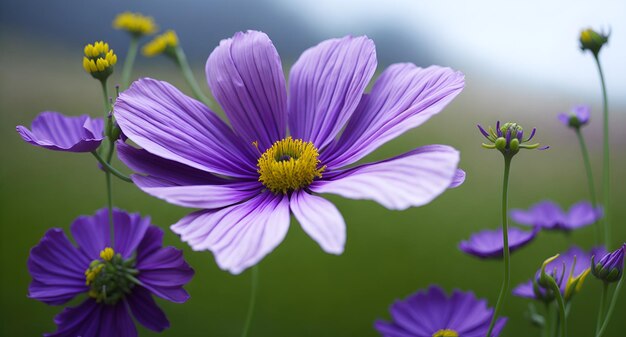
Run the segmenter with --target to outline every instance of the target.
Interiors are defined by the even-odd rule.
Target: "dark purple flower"
[[[377,65],[374,43],[366,37],[349,37],[327,40],[305,51],[291,68],[288,95],[280,57],[266,34],[250,30],[223,41],[209,56],[206,66],[208,84],[229,120],[231,127],[200,102],[186,96],[168,83],[142,78],[120,95],[114,108],[116,119],[125,134],[143,150],[120,144],[119,157],[137,173],[132,179],[143,191],[177,205],[202,209],[182,219],[171,228],[196,250],[209,250],[213,252],[220,267],[236,274],[257,263],[284,239],[289,226],[291,212],[305,230],[327,253],[338,254],[343,252],[346,236],[345,222],[336,207],[318,194],[331,193],[349,198],[375,200],[387,208],[400,210],[427,204],[450,187],[462,182],[464,176],[456,173],[460,152],[448,146],[434,145],[421,147],[399,156],[376,163],[352,165],[388,141],[423,123],[443,109],[464,87],[464,76],[459,72],[435,66],[423,69],[408,63],[392,65],[380,75],[369,94],[363,92],[374,74]]]
[[[590,270],[592,256],[605,254],[604,248],[598,247],[587,252],[576,246],[572,247],[547,264],[546,267],[546,273],[552,276],[560,287],[561,293],[567,300],[580,290],[585,278]],[[535,278],[519,285],[513,289],[512,293],[516,296],[534,299],[548,302],[554,300],[554,295],[546,288],[541,286],[539,281],[541,269],[535,273]]]
[[[590,107],[586,105],[579,105],[573,107],[569,113],[560,113],[558,116],[559,121],[566,126],[574,128],[579,128],[589,123],[590,115]]]
[[[522,225],[535,226],[544,229],[569,231],[590,225],[602,218],[602,209],[598,207],[594,209],[591,203],[584,201],[579,202],[571,206],[567,212],[564,212],[559,205],[551,201],[543,201],[531,206],[528,210],[512,209],[509,214],[512,220]]]
[[[592,274],[598,278],[608,283],[618,281],[622,277],[624,265],[624,255],[626,252],[626,243],[621,246],[621,247],[614,251],[605,255],[597,262],[596,256],[592,257]]]
[[[504,246],[503,241],[502,229],[498,229],[494,230],[485,230],[472,234],[469,240],[460,242],[459,249],[468,254],[481,258],[501,258],[503,254],[503,250]],[[534,239],[539,230],[536,226],[532,231],[527,231],[512,227],[508,229],[508,230],[509,249],[512,252],[524,246]]]
[[[17,126],[16,130],[25,141],[34,145],[57,151],[78,152],[91,152],[98,148],[104,137],[103,133],[104,123],[103,119],[99,118],[91,118],[87,115],[73,117],[65,116],[57,112],[51,112],[47,111],[39,114],[33,121],[30,130],[23,126]]]
[[[47,232],[38,245],[32,249],[28,261],[28,269],[33,279],[29,287],[29,297],[51,305],[62,305],[83,292],[88,297],[79,306],[67,308],[56,317],[57,331],[45,336],[89,337],[138,336],[132,317],[149,329],[160,332],[169,326],[169,321],[153,299],[152,294],[167,300],[178,303],[184,302],[190,297],[182,287],[190,281],[194,273],[183,257],[181,251],[171,247],[162,247],[163,230],[150,224],[150,218],[113,209],[115,242],[111,249],[107,209],[101,209],[93,216],[81,216],[74,221],[70,230],[78,247],[74,246],[61,229],[52,229]]]
[[[476,298],[473,292],[465,292],[454,290],[449,298],[439,286],[432,286],[426,291],[420,291],[403,300],[396,301],[390,308],[392,322],[378,320],[375,324],[375,328],[385,337],[408,337],[412,336],[421,337],[447,337],[451,336],[462,337],[484,337],[487,333],[494,309],[488,307],[486,300]],[[491,336],[498,336],[506,323],[507,318],[498,318]]]

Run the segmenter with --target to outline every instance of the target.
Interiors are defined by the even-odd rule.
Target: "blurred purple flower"
[[[415,293],[404,300],[398,300],[391,306],[390,311],[392,318],[392,322],[378,320],[375,324],[375,328],[385,337],[406,337],[410,336],[439,337],[450,336],[473,337],[486,336],[493,313],[493,309],[488,307],[486,300],[476,298],[473,292],[463,292],[455,289],[449,298],[439,286],[431,286],[428,290]],[[498,336],[506,323],[507,318],[498,318],[491,336]]]
[[[626,242],[618,249],[601,257],[599,261],[596,259],[602,255],[592,257],[592,268],[591,270],[594,276],[606,282],[616,282],[622,277],[624,265],[624,256],[626,252]]]
[[[71,232],[78,247],[74,246],[61,229],[50,229],[38,244],[31,251],[28,261],[28,269],[33,279],[29,287],[29,297],[51,305],[61,305],[84,293],[89,297],[77,306],[67,308],[56,317],[57,331],[46,336],[88,337],[137,336],[137,332],[132,316],[145,327],[154,331],[162,331],[170,325],[162,310],[158,307],[151,294],[176,303],[183,303],[190,297],[182,287],[191,280],[194,272],[183,258],[181,251],[172,247],[162,248],[163,231],[150,223],[150,218],[114,209],[115,242],[111,249],[108,209],[101,209],[93,216],[80,216],[71,226]]]
[[[73,152],[91,152],[98,148],[101,142],[104,138],[103,134],[104,122],[102,118],[91,118],[87,115],[72,117],[63,115],[57,112],[46,111],[39,114],[33,121],[31,126],[31,130],[21,125],[17,126],[16,130],[25,141],[34,145],[46,148],[51,150]]]
[[[528,210],[514,209],[510,211],[510,216],[512,220],[522,225],[537,226],[543,229],[570,231],[592,224],[602,218],[602,209],[598,207],[594,209],[591,203],[586,201],[582,201],[572,205],[568,211],[564,212],[559,205],[551,201],[542,201],[530,207]]]
[[[561,113],[557,116],[559,120],[563,125],[575,128],[579,128],[584,125],[588,124],[590,117],[590,107],[586,105],[579,105],[573,107],[569,113]]]
[[[468,254],[481,258],[501,258],[503,253],[504,246],[503,241],[502,229],[497,229],[495,230],[485,230],[472,234],[468,240],[460,242],[459,249]],[[534,239],[539,230],[537,226],[531,231],[527,231],[512,227],[508,229],[508,230],[509,249],[512,252],[524,246]]]
[[[392,65],[380,75],[369,94],[363,92],[373,76],[377,65],[374,43],[366,37],[347,37],[325,41],[305,51],[291,68],[288,98],[283,70],[279,56],[268,36],[261,32],[249,31],[222,41],[209,57],[206,66],[207,83],[230,121],[232,128],[200,102],[186,96],[168,83],[142,78],[119,96],[114,109],[116,118],[125,135],[144,149],[119,144],[119,158],[137,173],[132,177],[137,186],[147,193],[177,205],[202,209],[183,218],[170,228],[195,250],[209,250],[213,252],[220,267],[236,274],[257,263],[283,240],[287,232],[292,212],[306,232],[328,253],[339,254],[343,252],[346,233],[344,220],[335,206],[318,194],[333,193],[349,198],[375,200],[387,208],[399,210],[427,204],[450,187],[459,186],[465,175],[458,171],[459,152],[449,146],[435,145],[421,147],[399,156],[380,162],[349,167],[385,143],[412,128],[417,127],[442,110],[464,87],[464,76],[459,72],[435,66],[424,69],[408,63]]]

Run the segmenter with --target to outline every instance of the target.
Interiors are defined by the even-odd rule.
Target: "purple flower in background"
[[[566,126],[574,128],[579,128],[589,123],[590,115],[590,107],[586,105],[579,105],[573,107],[569,113],[560,113],[558,116],[559,121]]]
[[[618,281],[622,277],[624,265],[624,255],[626,252],[626,243],[621,246],[621,247],[614,251],[603,256],[601,255],[592,257],[592,266],[591,271],[594,276],[608,283]],[[601,256],[602,256],[598,262],[597,258]]]
[[[31,130],[21,125],[16,127],[16,130],[25,141],[31,144],[52,150],[72,152],[91,152],[98,148],[104,137],[103,135],[104,121],[100,118],[91,118],[87,115],[73,117],[65,116],[57,112],[51,112],[47,111],[39,114],[32,122]]]
[[[485,230],[475,233],[470,236],[469,240],[460,242],[459,249],[468,254],[481,258],[501,258],[503,253],[504,246],[503,241],[502,229],[498,229],[494,230]],[[512,252],[524,246],[534,239],[539,230],[536,226],[532,231],[527,231],[512,227],[508,229],[508,230],[509,249]]]
[[[587,252],[576,246],[572,247],[547,264],[546,267],[546,273],[551,275],[559,286],[563,296],[568,299],[580,290],[586,276],[590,270],[592,256],[597,256],[605,254],[604,248],[598,247]],[[535,273],[535,278],[528,281],[515,287],[512,292],[515,296],[533,299],[550,302],[554,299],[554,295],[548,290],[544,288],[538,283],[540,276],[540,269]]]
[[[339,254],[343,252],[346,236],[345,223],[337,208],[318,194],[333,193],[349,198],[375,200],[387,208],[399,210],[426,204],[450,187],[458,186],[464,180],[464,173],[458,170],[459,152],[449,146],[435,145],[421,147],[396,157],[376,163],[352,165],[388,141],[423,123],[443,109],[464,87],[464,76],[459,72],[435,66],[423,69],[409,63],[392,65],[380,75],[369,94],[363,94],[376,69],[376,54],[373,42],[365,37],[347,37],[325,41],[305,51],[291,68],[288,95],[280,58],[268,36],[261,32],[249,31],[222,41],[209,57],[206,66],[208,84],[229,120],[232,128],[200,102],[186,96],[168,83],[142,78],[120,95],[113,111],[125,135],[144,149],[137,149],[123,144],[119,146],[120,159],[136,172],[133,179],[137,186],[147,193],[177,205],[202,209],[183,218],[170,228],[195,250],[209,250],[213,252],[220,267],[236,274],[257,263],[280,243],[286,235],[292,212],[305,231],[328,253]]]
[[[404,300],[397,301],[391,306],[390,311],[393,322],[377,321],[374,327],[385,337],[407,337],[411,336],[428,337],[483,337],[487,334],[491,318],[493,314],[493,309],[488,307],[486,300],[476,298],[473,292],[463,292],[455,289],[449,298],[439,286],[431,286],[428,290],[415,293]],[[507,318],[499,318],[496,322],[491,336],[498,336],[506,323]]]
[[[81,216],[74,221],[70,230],[78,247],[74,246],[61,229],[50,229],[37,246],[32,249],[28,261],[28,269],[33,279],[29,287],[29,297],[51,305],[62,305],[80,294],[87,294],[87,299],[77,306],[67,308],[56,317],[57,331],[45,336],[89,337],[138,336],[132,317],[147,328],[157,332],[169,327],[169,321],[153,299],[152,294],[176,303],[183,303],[190,297],[182,287],[191,280],[194,272],[184,260],[181,251],[171,247],[162,248],[163,231],[150,223],[150,217],[141,218],[139,214],[130,214],[114,208],[113,212],[115,241],[111,248],[108,209],[101,209],[93,216]]]
[[[590,225],[602,218],[602,209],[598,207],[594,209],[591,203],[584,201],[579,202],[571,206],[567,212],[564,212],[559,205],[551,201],[542,201],[530,207],[528,210],[514,209],[510,211],[510,216],[512,220],[520,224],[539,227],[543,229],[571,231],[586,226]]]

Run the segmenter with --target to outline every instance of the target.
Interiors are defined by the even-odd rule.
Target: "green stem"
[[[608,290],[608,283],[604,282],[603,283],[602,294],[600,300],[600,305],[599,305],[597,321],[596,326],[596,333],[597,335],[601,327],[601,325],[603,321],[603,315],[604,313],[607,300]]]
[[[612,296],[611,302],[605,316],[604,321],[601,327],[599,332],[596,335],[596,337],[601,337],[606,329],[610,320],[619,296],[619,293],[623,283],[625,277],[624,278],[624,274],[620,279]]]
[[[193,93],[195,97],[204,103],[207,107],[211,107],[213,103],[202,91],[199,86],[192,72],[184,52],[180,46],[176,46],[174,50],[176,61],[180,68],[186,81],[191,88]]]
[[[610,218],[610,170],[609,127],[608,104],[607,94],[604,76],[599,58],[597,54],[593,54],[595,59],[599,74],[601,83],[603,100],[603,120],[604,118],[603,129],[604,136],[603,143],[603,189],[604,223],[604,232],[605,246],[608,250],[611,246],[610,241],[611,241]]]
[[[258,284],[258,273],[259,275],[258,265],[256,265],[251,268],[251,290],[250,299],[249,303],[247,316],[244,325],[241,337],[247,337],[250,329],[252,319],[254,314],[254,310],[256,301]]]
[[[112,200],[111,171],[105,170],[106,185],[107,193],[108,216],[109,218],[110,234],[111,238],[110,245],[112,248],[114,245],[114,226],[113,219]],[[112,124],[112,116],[109,115],[112,109],[109,99],[108,90],[107,86],[106,79],[103,80],[101,80],[101,85],[105,103],[105,118],[107,125],[106,130],[111,130]],[[108,152],[106,162],[108,164],[110,164],[112,157],[114,149],[114,143],[109,137],[108,148]],[[93,152],[93,153],[97,155],[97,152]],[[107,137],[109,132],[107,131]],[[97,158],[101,156],[98,155]]]
[[[102,94],[103,92],[104,102],[104,106],[105,118],[108,118],[108,115],[111,110],[111,106],[109,100],[109,96],[106,78],[105,80],[101,80]]]
[[[585,166],[590,196],[594,210],[597,206],[597,199],[592,171],[592,169],[588,151],[584,137],[579,127],[575,129],[580,146],[584,164]],[[601,236],[600,229],[600,222],[595,223],[595,238],[596,244],[598,244]]]
[[[550,303],[546,302],[545,303],[545,311],[546,309],[544,328],[544,336],[547,337],[551,337],[552,335],[552,313],[550,309]]]
[[[132,35],[128,51],[123,67],[121,77],[122,88],[127,88],[130,83],[130,79],[134,63],[138,50],[138,44],[139,36]]]
[[[561,337],[567,337],[567,329],[566,310],[564,300],[560,290],[560,288],[552,277],[548,277],[548,282],[551,289],[555,294],[559,310],[559,314],[560,334]]]
[[[508,240],[508,218],[507,214],[508,192],[508,186],[510,167],[512,156],[504,155],[504,172],[502,196],[502,213],[503,247],[504,269],[504,277],[503,282],[490,325],[488,330],[487,337],[490,337],[503,302],[509,288],[510,272],[510,254]]]
[[[105,171],[107,171],[111,173],[115,176],[124,181],[132,183],[132,179],[120,172],[116,169],[110,164],[105,161],[96,151],[92,151],[92,153],[99,163],[104,167]]]

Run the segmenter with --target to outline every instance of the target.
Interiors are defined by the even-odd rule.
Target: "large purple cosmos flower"
[[[443,109],[464,87],[464,76],[459,72],[435,66],[423,69],[411,64],[394,64],[381,74],[368,95],[364,91],[376,69],[376,55],[373,42],[365,37],[347,37],[325,41],[305,51],[291,68],[288,95],[280,58],[270,39],[262,32],[248,31],[221,42],[208,58],[206,72],[209,86],[230,121],[231,127],[200,102],[186,96],[168,83],[142,78],[120,95],[113,111],[124,133],[143,149],[120,145],[120,158],[135,171],[144,175],[133,175],[133,180],[143,191],[177,205],[203,209],[186,216],[171,228],[196,250],[212,250],[221,268],[236,274],[257,263],[283,240],[289,227],[290,213],[294,214],[306,233],[319,243],[326,252],[340,254],[344,248],[346,232],[344,220],[335,206],[318,195],[324,193],[331,193],[354,199],[371,199],[390,209],[400,210],[428,203],[448,188],[462,182],[463,174],[457,170],[460,152],[448,146],[434,145],[421,147],[396,157],[380,162],[349,167],[386,142],[421,124]]]
[[[468,254],[481,258],[501,258],[503,254],[503,250],[504,246],[503,242],[502,229],[498,229],[494,230],[485,230],[472,234],[468,240],[460,242],[459,249]],[[531,231],[527,231],[512,227],[508,229],[509,250],[512,252],[524,246],[534,239],[539,230],[537,226]]]
[[[16,127],[16,130],[25,141],[34,145],[57,151],[78,152],[91,152],[98,148],[104,137],[103,133],[104,123],[103,119],[99,118],[91,118],[87,115],[73,117],[65,116],[57,112],[51,112],[47,111],[39,114],[33,121],[31,127],[32,131],[21,125]]]
[[[385,337],[484,337],[487,333],[494,309],[487,307],[487,300],[477,299],[473,293],[455,290],[449,298],[439,286],[432,286],[426,291],[420,291],[410,296],[406,299],[397,301],[391,306],[390,311],[393,322],[377,321],[374,327]],[[498,336],[506,323],[506,318],[499,318],[496,322],[491,336]]]
[[[176,303],[183,303],[190,297],[182,287],[191,280],[194,272],[184,260],[181,251],[171,247],[162,248],[163,231],[150,224],[149,218],[114,209],[113,216],[115,232],[114,244],[111,248],[107,209],[101,209],[93,216],[78,217],[71,226],[71,232],[78,247],[74,246],[61,229],[50,229],[37,246],[32,249],[28,261],[28,268],[33,280],[29,287],[29,297],[51,305],[62,305],[82,293],[88,294],[86,299],[76,307],[67,308],[55,318],[58,330],[45,336],[87,337],[138,336],[132,317],[149,329],[159,332],[170,326],[165,315],[155,302],[151,294]]]
[[[551,201],[542,201],[530,207],[528,210],[514,209],[510,211],[511,218],[516,222],[523,225],[537,226],[543,229],[570,231],[592,224],[602,218],[602,209],[593,207],[591,203],[584,201],[579,202],[571,206],[567,212],[564,212],[559,205]]]

